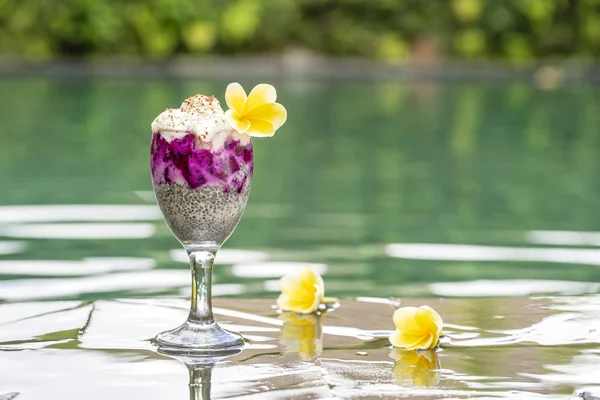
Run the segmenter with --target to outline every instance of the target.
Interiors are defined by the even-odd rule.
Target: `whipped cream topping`
[[[160,132],[161,136],[169,142],[176,138],[182,138],[190,132],[194,133],[201,142],[216,148],[221,148],[228,137],[232,137],[236,140],[240,140],[244,146],[251,138],[246,135],[240,135],[225,121],[225,114],[218,100],[213,96],[207,96],[198,94],[183,101],[181,107],[174,109],[170,108],[161,113],[152,123],[151,126],[153,132]]]

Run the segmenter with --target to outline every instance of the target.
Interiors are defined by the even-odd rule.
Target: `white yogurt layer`
[[[248,144],[250,136],[238,134],[225,120],[225,114],[218,100],[213,96],[206,96],[198,94],[185,100],[179,108],[174,109],[170,108],[161,113],[153,122],[151,126],[153,132],[159,132],[164,139],[170,142],[174,139],[183,137],[190,132],[194,133],[203,144],[214,149],[222,147],[225,142],[228,138],[232,138],[236,140],[240,140],[242,145]]]

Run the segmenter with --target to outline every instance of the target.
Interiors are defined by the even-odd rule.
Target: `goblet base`
[[[155,344],[159,346],[159,351],[172,354],[191,354],[212,355],[229,354],[244,347],[244,341],[241,335],[229,331],[222,328],[215,322],[208,324],[199,324],[187,320],[184,324],[175,329],[163,332],[157,335],[155,339]]]

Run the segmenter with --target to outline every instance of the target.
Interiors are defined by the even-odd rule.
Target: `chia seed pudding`
[[[222,126],[219,113],[208,114],[205,108],[194,114],[195,108],[187,111],[192,116],[208,117],[200,121],[206,124],[198,129],[182,129],[174,135],[169,126],[164,131],[154,126],[151,147],[151,168],[154,191],[161,211],[169,227],[176,238],[184,244],[214,243],[221,245],[235,229],[245,208],[251,185],[253,169],[253,149],[251,140],[241,138],[229,129]],[[211,106],[215,103],[220,107],[215,99],[202,96],[196,105]],[[173,109],[169,109],[155,120],[155,124],[162,117],[165,125],[163,114],[167,113],[174,114]],[[189,98],[182,106],[182,110],[187,102],[193,102],[195,98]]]
[[[195,147],[195,135],[191,133],[179,139],[174,139],[169,143],[156,131],[153,135],[151,150],[151,168],[155,193],[160,208],[173,234],[182,242],[187,243],[210,242],[223,243],[234,230],[244,210],[250,191],[253,167],[253,151],[251,141],[245,147],[235,140],[228,140],[224,146],[216,151]]]

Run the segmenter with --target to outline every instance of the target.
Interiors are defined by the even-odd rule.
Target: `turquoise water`
[[[236,231],[219,253],[215,270],[215,315],[225,326],[242,333],[249,343],[243,352],[223,360],[176,360],[157,352],[150,340],[159,332],[176,326],[185,319],[191,284],[185,254],[162,221],[151,190],[148,158],[151,120],[166,107],[176,107],[182,99],[197,92],[222,94],[227,82],[167,80],[133,80],[24,78],[0,81],[0,261],[0,399],[69,399],[260,398],[387,398],[564,399],[600,397],[599,308],[600,268],[600,187],[598,178],[600,141],[600,94],[594,87],[568,87],[545,92],[523,84],[448,84],[381,82],[275,82],[290,119],[274,138],[255,141],[255,177],[248,207]],[[308,263],[324,276],[327,295],[341,298],[339,308],[319,318],[277,313],[274,306],[279,277]],[[390,316],[399,305],[433,306],[446,321],[441,348],[437,353],[403,353],[391,349],[386,338],[393,326]]]
[[[279,90],[279,100],[289,108],[289,122],[271,139],[255,140],[256,170],[249,205],[235,233],[224,246],[215,275],[225,294],[248,297],[273,297],[277,278],[298,263],[315,263],[327,277],[327,291],[334,296],[454,296],[594,293],[600,277],[600,213],[600,186],[598,182],[600,139],[599,91],[592,87],[569,87],[545,92],[523,84],[450,84],[379,82],[330,83],[322,82],[274,82]],[[198,92],[222,95],[227,82],[176,80],[72,80],[23,78],[0,81],[2,117],[0,121],[0,227],[0,300],[88,299],[186,294],[188,277],[179,246],[156,211],[148,170],[149,124],[164,108],[177,106],[183,98]],[[94,280],[90,278],[90,263],[96,268]]]

